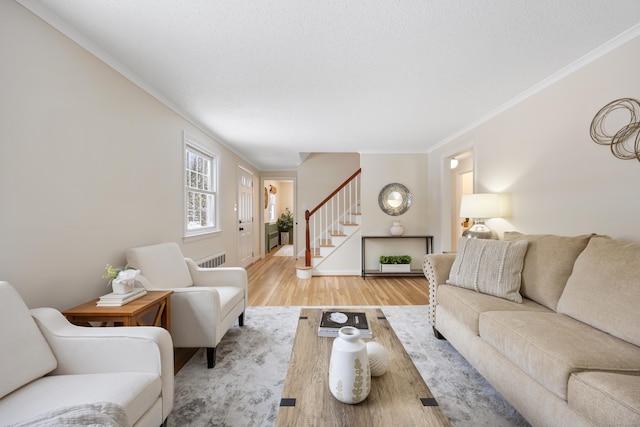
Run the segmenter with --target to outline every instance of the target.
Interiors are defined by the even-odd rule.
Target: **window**
[[[269,194],[269,222],[273,223],[276,222],[276,196],[273,194]]]
[[[185,134],[185,236],[201,234],[219,230],[217,214],[218,197],[217,192],[217,156],[196,143],[191,137]]]

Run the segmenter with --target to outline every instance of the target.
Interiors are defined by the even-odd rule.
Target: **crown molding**
[[[259,171],[261,170],[258,166],[246,159],[225,141],[208,127],[182,109],[163,94],[130,69],[90,40],[84,35],[63,20],[49,9],[44,6],[37,0],[15,0],[32,13],[60,32],[68,38],[96,57],[147,93],[163,104],[211,138]]]
[[[427,152],[430,153],[457,139],[468,132],[537,93],[557,82],[630,41],[640,36],[640,24],[637,24],[629,29],[560,70],[497,108],[484,115],[480,118],[429,148]]]

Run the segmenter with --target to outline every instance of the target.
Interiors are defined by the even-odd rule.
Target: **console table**
[[[361,243],[361,256],[362,254],[361,276],[366,279],[366,275],[408,276],[418,276],[423,275],[422,270],[412,270],[409,272],[382,272],[378,270],[366,270],[365,266],[366,262],[366,241],[370,239],[425,239],[425,254],[433,253],[433,236],[429,235],[401,235],[399,236],[385,235],[379,236],[362,236]]]

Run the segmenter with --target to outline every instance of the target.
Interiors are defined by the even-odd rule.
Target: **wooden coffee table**
[[[381,377],[372,377],[371,392],[363,402],[353,405],[342,403],[333,397],[328,387],[328,370],[333,338],[319,337],[317,331],[322,312],[328,309],[302,309],[292,350],[276,424],[278,426],[318,425],[339,426],[407,426],[411,425],[430,426],[450,426],[449,421],[442,411],[423,379],[380,309],[357,309],[365,312],[373,334],[373,339],[384,347],[389,355],[389,370]]]
[[[152,322],[149,326],[160,326],[170,331],[170,297],[173,291],[148,291],[145,295],[122,306],[112,307],[97,306],[98,298],[62,312],[71,323],[82,326],[91,326],[90,322],[98,322],[103,326],[112,321],[115,326],[147,326],[142,318],[149,313],[155,312],[154,318]]]

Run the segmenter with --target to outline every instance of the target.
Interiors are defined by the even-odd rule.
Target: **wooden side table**
[[[115,326],[161,326],[170,332],[170,296],[174,291],[148,291],[147,294],[137,299],[122,306],[114,307],[100,307],[96,305],[98,298],[69,309],[62,312],[71,323],[82,326],[91,326],[90,322],[100,322],[101,326],[105,326],[108,322],[113,322]],[[142,317],[151,312],[156,309],[154,320],[151,325],[145,324]]]

